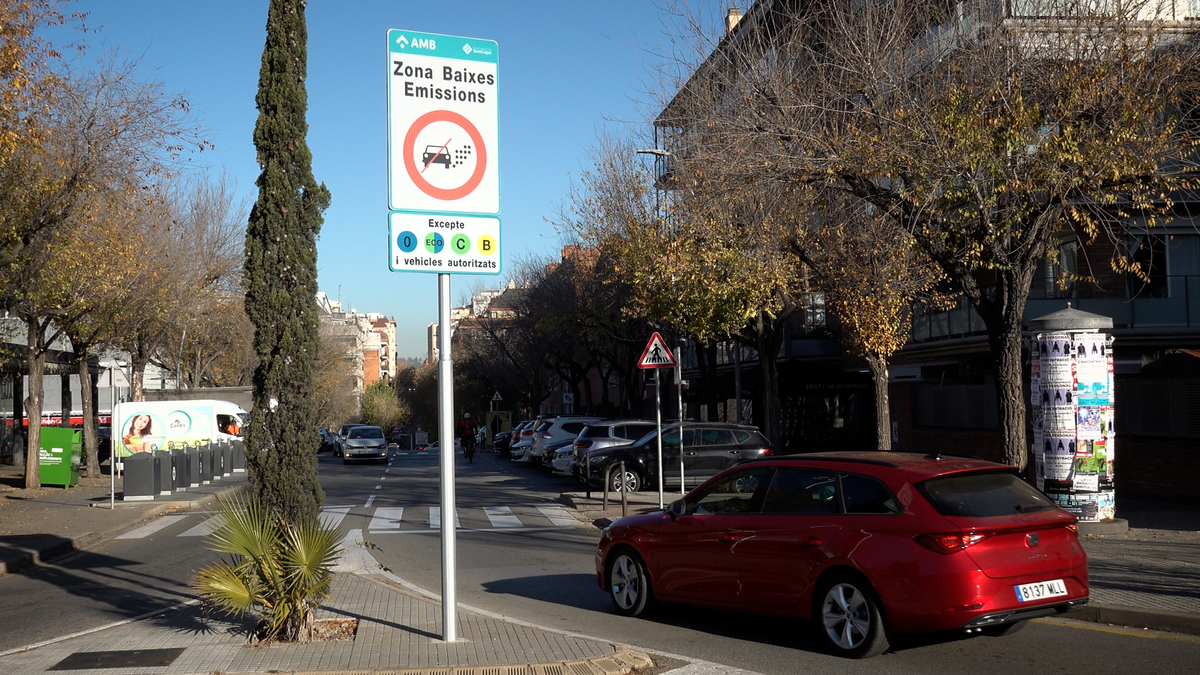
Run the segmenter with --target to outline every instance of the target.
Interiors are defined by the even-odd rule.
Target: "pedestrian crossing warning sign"
[[[637,364],[639,368],[645,369],[671,367],[675,367],[677,363],[674,356],[659,333],[655,332],[651,337],[642,355]]]

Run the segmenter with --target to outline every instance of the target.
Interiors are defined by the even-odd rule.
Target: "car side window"
[[[842,474],[841,479],[842,495],[846,514],[902,514],[903,510],[888,488],[875,479],[853,474]]]
[[[774,514],[840,514],[836,472],[810,469],[780,468],[775,474],[765,498],[763,513]]]
[[[771,470],[766,468],[754,468],[734,472],[688,496],[686,513],[699,515],[714,514],[734,514],[757,513],[761,510],[762,496],[769,482]]]
[[[622,432],[620,437],[631,440],[637,440],[649,433],[655,430],[655,426],[651,425],[629,425],[622,428]]]
[[[752,436],[749,432],[741,430],[735,430],[733,433],[736,440],[738,444],[744,444]]]
[[[734,444],[733,434],[728,430],[718,429],[703,429],[701,433],[701,445],[707,446],[724,445],[730,445]]]
[[[582,430],[585,425],[584,423],[566,423],[562,425],[562,431],[573,434],[577,434]]]
[[[679,445],[679,430],[675,429],[663,435],[663,447],[666,448],[678,449]],[[685,428],[684,433],[684,445],[690,447],[696,445],[695,430]]]

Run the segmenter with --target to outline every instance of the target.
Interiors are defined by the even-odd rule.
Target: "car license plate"
[[[1048,598],[1064,596],[1069,594],[1062,579],[1058,579],[1014,586],[1015,591],[1019,602],[1035,601]]]

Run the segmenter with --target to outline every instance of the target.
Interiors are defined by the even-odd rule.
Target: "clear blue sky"
[[[602,126],[646,122],[643,90],[654,56],[646,50],[665,41],[659,11],[652,0],[606,0],[598,2],[547,0],[308,1],[309,142],[314,158],[314,174],[333,192],[318,246],[320,289],[360,311],[376,311],[397,317],[399,356],[425,356],[425,325],[436,321],[436,275],[391,273],[387,265],[385,30],[397,28],[491,39],[499,43],[501,87],[499,106],[504,267],[519,255],[557,253],[561,243],[549,219],[586,161],[586,153]],[[80,0],[75,6],[89,13],[87,42],[95,49],[110,48],[142,59],[143,68],[172,90],[185,92],[217,148],[199,159],[217,171],[225,169],[237,180],[239,193],[253,200],[258,172],[251,136],[257,113],[253,105],[265,32],[267,0]],[[452,302],[477,278],[494,287],[500,278],[456,276]]]

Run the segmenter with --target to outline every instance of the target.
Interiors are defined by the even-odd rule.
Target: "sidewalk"
[[[1129,520],[1129,531],[1125,534],[1080,536],[1089,560],[1090,601],[1088,606],[1065,616],[1074,619],[1196,635],[1200,635],[1200,506],[1179,506],[1132,499],[1117,499],[1118,516]],[[589,499],[584,492],[563,493],[559,501],[578,510],[583,518],[602,527],[621,516],[620,495],[610,492],[608,510],[603,509],[601,492],[593,491]],[[658,509],[658,492],[643,491],[628,495],[628,514],[643,513]],[[681,497],[677,492],[666,492],[663,498],[664,505]]]

